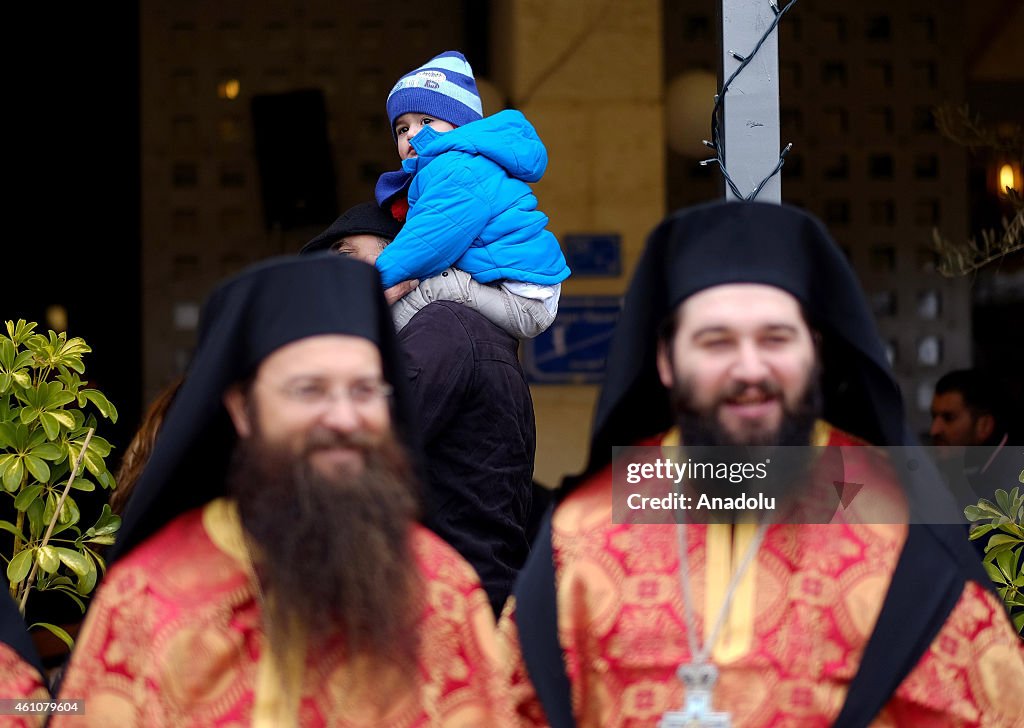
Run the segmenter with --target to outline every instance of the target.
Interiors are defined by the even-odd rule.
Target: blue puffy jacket
[[[450,266],[461,268],[483,283],[504,279],[550,285],[562,282],[570,273],[557,239],[546,227],[549,218],[537,208],[537,200],[528,183],[539,181],[547,166],[547,151],[530,122],[519,111],[506,110],[442,134],[426,126],[411,140],[417,156],[403,161],[403,170],[413,176],[408,190],[409,213],[401,232],[376,260],[385,288],[407,279],[422,279],[436,275]]]

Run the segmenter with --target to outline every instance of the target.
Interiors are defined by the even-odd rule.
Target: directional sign
[[[600,297],[563,297],[560,302],[558,314],[552,326],[540,335],[524,342],[523,363],[529,381],[536,383],[563,384],[592,384],[602,382],[613,329],[618,319],[622,301],[617,297],[604,296]]]
[[[622,270],[621,251],[621,236],[615,232],[607,234],[569,234],[563,237],[562,243],[567,262],[574,276],[615,277],[620,275]]]

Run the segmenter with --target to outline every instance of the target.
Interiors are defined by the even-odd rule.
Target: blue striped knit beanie
[[[446,51],[400,78],[388,95],[386,106],[388,117],[393,129],[395,120],[404,113],[419,112],[430,115],[458,127],[482,118],[482,106],[471,66],[462,54],[456,51]]]

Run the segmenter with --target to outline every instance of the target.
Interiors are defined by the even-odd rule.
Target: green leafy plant
[[[30,591],[56,590],[66,595],[82,610],[106,564],[95,547],[112,544],[121,521],[106,505],[95,524],[83,531],[80,527],[81,512],[71,492],[115,488],[115,481],[104,461],[111,451],[111,444],[95,433],[98,419],[88,408],[115,423],[118,411],[99,390],[88,388],[79,375],[84,374],[83,355],[92,351],[84,340],[49,331],[47,336],[35,333],[36,323],[6,321],[6,336],[0,333],[0,490],[12,498],[13,520],[0,520],[0,529],[13,534],[13,548],[3,554],[11,593],[24,615]],[[42,622],[31,625],[48,629],[71,647],[71,637],[58,626]]]
[[[1016,486],[1008,493],[1000,488],[995,493],[995,503],[982,498],[976,506],[969,506],[964,510],[966,517],[974,524],[970,533],[970,539],[975,540],[992,533],[985,547],[983,565],[995,585],[1009,612],[1014,625],[1019,634],[1024,635],[1024,550],[1024,496]],[[1024,484],[1024,470],[1018,478]]]

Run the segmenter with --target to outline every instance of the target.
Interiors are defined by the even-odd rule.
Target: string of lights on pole
[[[716,156],[699,162],[701,166],[717,164],[728,186],[737,199],[754,200],[770,180],[781,171],[787,155],[793,146],[790,141],[781,152],[776,166],[748,196],[744,197],[728,172],[724,157],[724,147],[720,134],[720,117],[724,97],[733,81],[750,63],[767,39],[776,28],[784,15],[796,4],[797,0],[791,0],[780,8],[776,0],[768,0],[775,16],[750,53],[744,56],[733,50],[728,51],[740,64],[727,79],[714,99],[714,105],[711,115],[711,140],[702,140],[704,145],[715,151]]]

